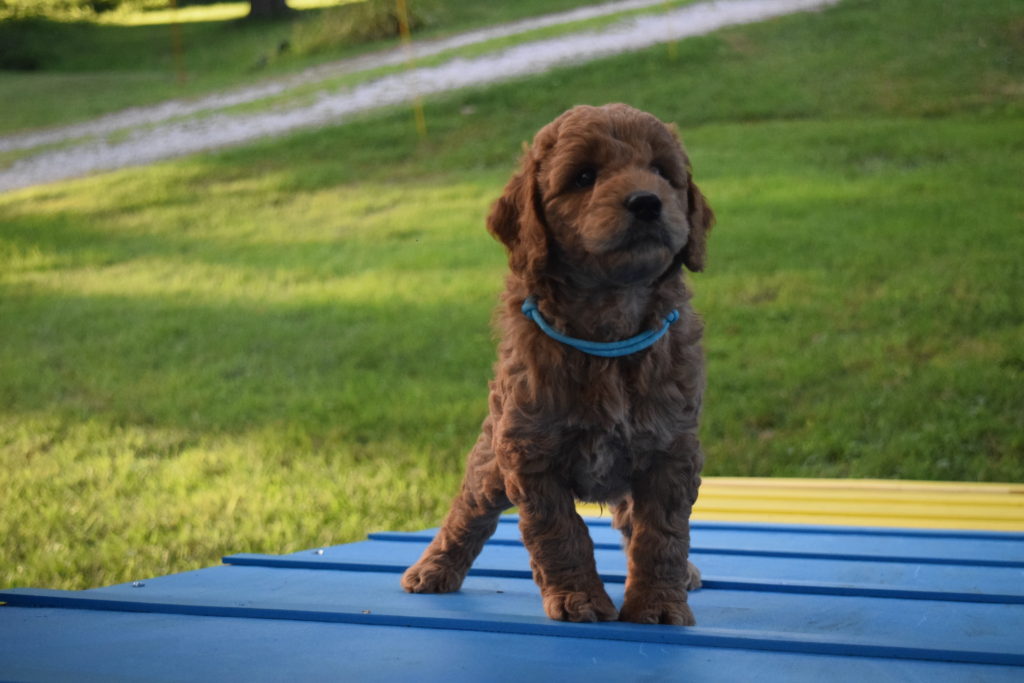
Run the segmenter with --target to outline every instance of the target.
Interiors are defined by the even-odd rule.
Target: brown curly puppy
[[[686,591],[700,586],[700,574],[688,561],[690,512],[697,497],[702,459],[697,433],[704,379],[700,320],[692,309],[680,266],[701,271],[713,214],[692,179],[689,161],[672,129],[653,116],[619,103],[602,107],[575,107],[540,130],[488,219],[488,229],[508,247],[510,271],[497,316],[502,338],[490,392],[490,410],[469,459],[461,490],[435,539],[401,581],[409,592],[455,592],[506,508],[518,505],[521,533],[548,616],[573,622],[606,620],[693,625]],[[574,505],[576,499],[610,503],[629,558],[624,604],[618,613],[596,572],[592,541]],[[644,349],[639,347],[666,328],[665,334]],[[522,311],[527,298],[537,310]]]

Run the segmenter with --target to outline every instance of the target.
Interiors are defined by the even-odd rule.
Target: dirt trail
[[[412,101],[416,97],[494,83],[706,33],[731,25],[755,22],[794,12],[812,10],[833,4],[839,0],[713,0],[660,13],[626,18],[603,28],[529,42],[470,58],[455,58],[436,66],[415,68],[340,90],[324,90],[298,104],[245,113],[218,111],[227,107],[283,95],[288,90],[345,74],[401,63],[409,57],[403,49],[323,65],[289,77],[188,101],[176,100],[150,107],[127,110],[84,123],[0,138],[0,152],[26,149],[28,153],[0,172],[0,192],[97,172],[138,165],[286,133],[295,129],[341,123],[356,113]],[[623,0],[465,33],[440,41],[416,43],[412,49],[413,57],[436,55],[444,51],[538,28],[659,4],[662,0]]]

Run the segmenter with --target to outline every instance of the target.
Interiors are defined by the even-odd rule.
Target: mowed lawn
[[[690,278],[707,325],[708,387],[702,435],[710,474],[1024,481],[1024,9],[1014,0],[936,4],[930,0],[847,0],[833,9],[745,27],[509,84],[427,100],[428,138],[419,141],[410,111],[392,110],[340,126],[228,151],[0,195],[0,585],[84,588],[211,565],[228,552],[280,552],[356,540],[370,530],[420,528],[437,524],[458,484],[463,458],[484,415],[494,344],[488,320],[503,278],[504,253],[485,231],[484,217],[533,131],[572,104],[628,101],[680,125],[700,184],[718,214],[707,272]]]

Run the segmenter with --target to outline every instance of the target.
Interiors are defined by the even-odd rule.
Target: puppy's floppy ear
[[[521,169],[508,183],[502,195],[493,205],[487,220],[487,226],[490,232],[505,245],[508,251],[510,270],[520,276],[538,273],[545,267],[548,254],[548,240],[543,221],[536,177],[537,165],[528,151],[524,156]]]
[[[687,190],[688,210],[688,218],[690,226],[690,231],[687,243],[683,250],[683,264],[690,270],[696,272],[702,271],[705,265],[707,240],[715,220],[714,214],[703,195],[692,179],[691,173]]]

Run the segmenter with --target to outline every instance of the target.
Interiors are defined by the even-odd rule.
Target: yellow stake
[[[668,51],[668,56],[670,61],[675,61],[677,57],[678,53],[677,46],[679,40],[670,40],[667,47]],[[668,0],[663,1],[663,7],[666,12],[670,9]]]
[[[181,30],[181,26],[178,20],[178,7],[177,0],[170,0],[170,5],[173,11],[173,18],[170,25],[172,45],[172,52],[176,75],[177,85],[184,85],[187,80],[187,74],[184,63],[184,50]]]
[[[406,51],[408,68],[411,70],[414,66],[411,47],[411,37],[406,0],[396,0],[400,34],[402,43]],[[414,111],[416,129],[419,136],[422,139],[426,137],[427,133],[424,110],[421,97],[417,94],[414,99],[413,107]]]

